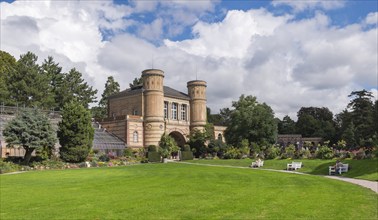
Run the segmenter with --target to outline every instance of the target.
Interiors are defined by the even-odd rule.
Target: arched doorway
[[[180,148],[184,146],[186,142],[185,138],[181,133],[177,131],[174,131],[170,133],[169,136],[170,136],[175,140],[177,144]]]

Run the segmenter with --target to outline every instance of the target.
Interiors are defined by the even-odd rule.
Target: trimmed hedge
[[[161,158],[159,152],[148,152],[148,161],[151,162],[160,162],[161,160]]]
[[[181,151],[181,160],[193,160],[193,152],[189,151]]]

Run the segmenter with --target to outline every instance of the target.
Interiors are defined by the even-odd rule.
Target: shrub
[[[183,147],[182,151],[191,151],[190,146],[191,145],[185,144]]]
[[[108,162],[110,159],[108,155],[106,154],[102,154],[104,155],[100,155],[99,160],[102,162]]]
[[[148,161],[151,162],[159,162],[161,161],[161,157],[159,153],[160,152],[153,151],[149,151],[148,154]]]
[[[157,146],[155,145],[149,145],[148,148],[148,152],[157,152],[158,150],[157,151]]]
[[[275,147],[274,145],[266,149],[266,154],[265,154],[267,159],[274,159],[278,157],[280,153],[280,151],[279,147]]]
[[[0,160],[0,174],[5,173],[13,172],[18,171],[21,169],[21,166],[18,165],[11,162],[6,162],[1,159]]]
[[[294,158],[295,150],[295,146],[292,144],[291,144],[285,148],[284,152],[281,156],[282,159],[290,158]]]
[[[125,148],[124,152],[123,153],[124,156],[127,157],[134,157],[134,154],[132,149],[130,148]]]
[[[316,152],[316,157],[320,159],[332,159],[334,156],[333,150],[327,146],[325,145],[321,146],[320,146],[318,150]]]
[[[179,159],[184,160],[193,160],[193,152],[189,151],[182,151],[181,154],[181,158]]]
[[[223,158],[226,159],[241,159],[242,157],[242,153],[239,149],[232,147],[228,149],[227,149],[225,153],[224,154]]]
[[[34,168],[40,167],[44,167],[50,169],[64,169],[65,167],[65,163],[62,161],[58,159],[54,159],[56,160],[46,160],[33,162],[31,165],[31,167],[36,167]]]

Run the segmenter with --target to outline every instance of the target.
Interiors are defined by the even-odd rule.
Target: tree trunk
[[[24,157],[24,162],[23,160],[24,165],[28,165],[32,155],[32,153],[34,150],[34,148],[24,147],[24,148],[26,151]]]

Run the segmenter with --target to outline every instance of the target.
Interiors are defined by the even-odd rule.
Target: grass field
[[[329,166],[335,165],[336,160],[305,159],[291,160],[285,159],[287,160],[265,160],[263,168],[266,169],[284,170],[287,166],[287,163],[294,161],[300,161],[303,163],[303,167],[296,171],[316,175],[328,175],[328,170]],[[350,170],[346,173],[344,173],[340,176],[369,180],[374,181],[378,181],[378,159],[376,158],[374,159],[356,160],[348,159],[341,161],[344,163],[349,163]],[[249,159],[245,159],[241,160],[197,160],[189,161],[187,162],[206,164],[235,166],[246,167],[250,166],[253,160]]]
[[[274,172],[261,170],[220,167],[199,166],[187,164],[167,163],[169,164],[144,164],[120,167],[41,171],[31,172],[13,175],[0,175],[0,219],[158,219],[296,219],[301,218],[324,219],[377,219],[378,195],[370,190],[351,184],[318,176]]]

